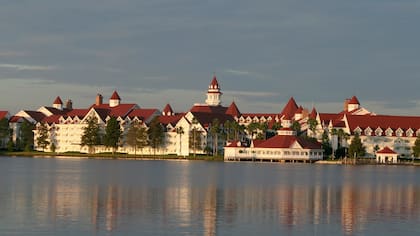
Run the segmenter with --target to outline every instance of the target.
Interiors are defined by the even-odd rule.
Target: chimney
[[[103,99],[102,95],[98,93],[96,97],[96,101],[95,105],[97,105],[98,106],[103,104]]]
[[[348,111],[348,106],[350,99],[345,99],[344,104],[344,111]]]
[[[68,99],[66,102],[66,109],[70,110],[74,109],[72,108],[73,106],[72,107],[73,104],[71,99]]]

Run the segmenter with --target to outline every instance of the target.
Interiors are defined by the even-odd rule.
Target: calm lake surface
[[[0,157],[0,235],[229,235],[420,235],[420,167],[406,166],[352,166],[305,164],[243,163],[233,163],[194,161],[133,161],[111,160],[22,158]]]

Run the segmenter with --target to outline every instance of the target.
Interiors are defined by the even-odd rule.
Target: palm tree
[[[220,131],[220,123],[218,119],[216,118],[214,119],[213,119],[210,130],[211,136],[212,134],[213,144],[213,153],[216,157],[218,154],[218,138]]]
[[[179,144],[180,142],[179,147],[179,155],[181,155],[182,151],[182,135],[184,134],[184,130],[183,127],[178,127],[177,129],[176,127],[176,132],[179,136],[180,137],[179,140]]]

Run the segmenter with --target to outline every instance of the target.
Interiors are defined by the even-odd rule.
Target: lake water
[[[243,163],[233,163],[194,161],[141,161],[21,158],[0,157],[0,235],[191,235],[420,235],[420,167],[406,166],[352,166],[305,164]]]

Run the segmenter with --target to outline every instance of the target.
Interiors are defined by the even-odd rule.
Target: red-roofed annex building
[[[301,137],[296,136],[296,132],[288,128],[283,128],[277,131],[277,135],[267,140],[253,140],[249,146],[245,145],[239,141],[235,141],[226,146],[224,156],[225,161],[258,161],[281,162],[312,162],[324,159],[323,158],[323,151],[320,143],[309,141]]]

